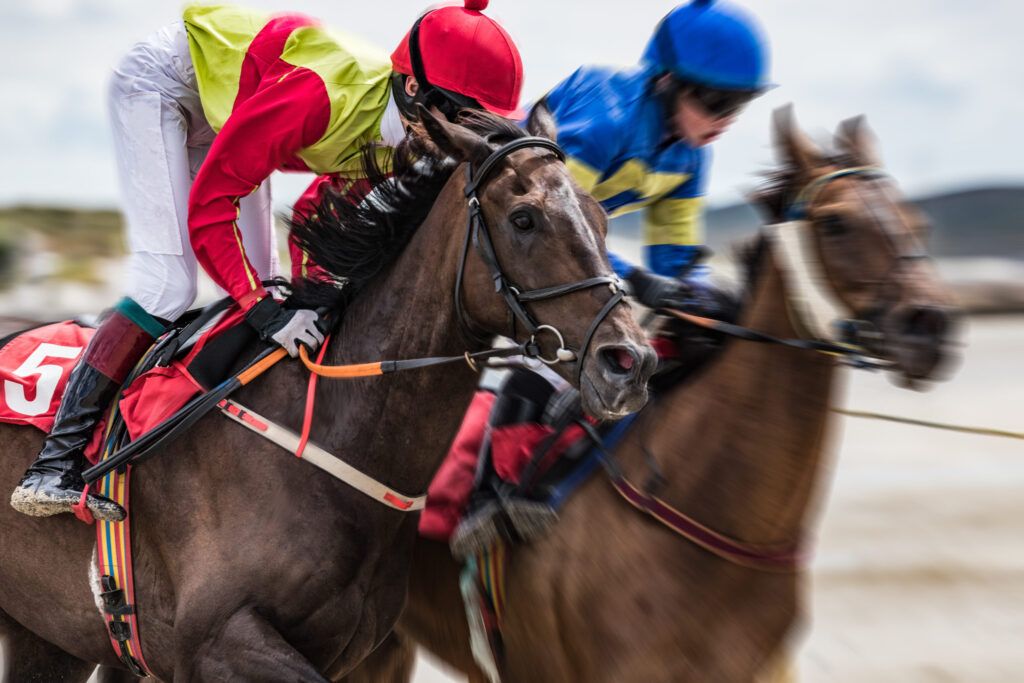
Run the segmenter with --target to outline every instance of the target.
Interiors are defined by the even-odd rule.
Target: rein
[[[865,324],[871,326],[871,320],[842,318],[839,308],[833,301],[834,297],[822,292],[824,276],[810,277],[803,271],[816,263],[807,255],[808,209],[828,184],[841,178],[858,176],[873,179],[887,177],[880,169],[868,166],[859,166],[834,171],[815,179],[799,192],[793,202],[784,212],[787,222],[770,226],[763,232],[782,260],[784,274],[792,278],[789,307],[806,337],[793,339],[780,338],[734,323],[699,316],[676,309],[662,309],[662,312],[697,326],[745,341],[774,344],[822,353],[836,357],[852,367],[874,370],[890,368],[890,362],[872,355],[866,346],[859,343],[859,338],[865,334]],[[838,340],[824,339],[822,318],[826,315],[834,314],[833,323],[839,325],[843,337]],[[918,258],[918,254],[906,255],[897,252],[897,262]],[[875,313],[886,311],[884,306]]]
[[[597,276],[574,282],[523,291],[511,283],[499,263],[477,193],[500,163],[513,152],[527,148],[542,148],[553,152],[558,159],[564,161],[566,155],[556,142],[540,137],[526,137],[514,140],[497,149],[474,171],[472,164],[467,164],[465,195],[468,201],[467,226],[461,251],[454,293],[456,315],[461,329],[466,337],[479,343],[486,343],[491,337],[473,328],[467,316],[462,299],[463,279],[470,243],[474,246],[488,269],[496,293],[501,294],[512,320],[512,339],[516,336],[516,322],[522,325],[529,337],[525,345],[527,357],[535,358],[548,365],[573,361],[577,363],[575,375],[578,385],[583,367],[583,363],[596,330],[616,305],[625,300],[625,294],[616,277],[609,275]],[[578,350],[567,347],[562,333],[552,325],[538,323],[528,310],[525,304],[559,297],[576,292],[607,285],[612,294],[589,325]],[[542,357],[537,338],[544,331],[553,336],[559,345],[553,358]]]

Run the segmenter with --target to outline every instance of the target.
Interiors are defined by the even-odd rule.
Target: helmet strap
[[[678,107],[679,96],[685,92],[687,86],[669,72],[664,72],[652,78],[650,87],[661,106],[665,122],[670,122],[675,115]],[[669,137],[675,140],[675,135],[670,132]],[[671,130],[670,124],[667,129]]]
[[[416,109],[417,97],[413,95],[409,95],[406,89],[406,83],[407,75],[396,72],[391,76],[391,87],[393,100],[402,116],[408,121],[416,121],[418,118]]]
[[[409,42],[410,63],[418,88],[415,96],[409,96],[405,89],[405,77],[393,80],[392,86],[398,108],[408,120],[414,121],[418,118],[415,105],[420,104],[429,109],[436,108],[450,121],[454,120],[459,110],[464,108],[481,109],[479,103],[472,98],[432,85],[427,78],[420,49],[419,30],[423,19],[435,10],[430,10],[419,16],[410,31]]]

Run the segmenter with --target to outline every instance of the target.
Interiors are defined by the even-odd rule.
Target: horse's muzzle
[[[646,344],[619,343],[599,345],[587,359],[581,379],[581,387],[584,408],[589,415],[599,419],[617,419],[641,409],[647,401],[647,383],[655,368],[657,359],[653,348]]]
[[[959,325],[959,312],[954,308],[932,305],[912,305],[896,307],[883,323],[883,330],[890,359],[896,363],[899,372],[907,382],[912,384],[916,381],[943,379],[955,365],[954,361],[956,357],[954,345]]]

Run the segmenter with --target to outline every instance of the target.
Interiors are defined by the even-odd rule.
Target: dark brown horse
[[[800,623],[800,575],[739,566],[697,547],[626,504],[599,473],[590,479],[564,507],[559,523],[547,537],[511,552],[503,629],[505,652],[502,681],[745,682],[762,678],[785,653],[784,644]],[[840,388],[833,356],[781,346],[734,341],[696,375],[666,391],[642,413],[613,453],[628,477],[639,484],[649,476],[644,449],[659,463],[667,481],[658,496],[699,521],[746,544],[790,546],[806,537],[814,501],[820,491],[831,424],[829,408]],[[801,265],[784,255],[782,231],[764,230],[746,253],[748,280],[742,325],[783,338],[794,338],[811,322],[798,305],[799,267],[820,266],[828,290],[850,317],[872,321],[878,334],[873,350],[892,361],[894,371],[909,384],[935,377],[945,359],[951,319],[950,300],[924,253],[925,224],[889,181],[863,168],[845,176],[844,169],[878,165],[860,118],[843,123],[837,136],[838,154],[826,155],[796,130],[788,109],[776,113],[776,142],[785,165],[757,198],[772,223],[779,223],[794,205],[804,214],[813,257]],[[358,681],[403,681],[409,672],[409,645],[417,642],[474,681],[488,680],[473,661],[458,583],[459,568],[443,544],[421,540],[416,549],[408,606],[396,629],[397,637],[349,678]]]
[[[416,518],[389,509],[219,415],[209,415],[165,452],[134,471],[132,501],[137,603],[145,660],[159,679],[187,681],[321,681],[345,674],[386,637],[404,604]],[[357,209],[345,209],[339,201],[306,236],[314,258],[356,289],[333,332],[324,362],[333,364],[460,354],[467,349],[456,323],[455,292],[467,215],[465,164],[481,165],[498,146],[526,136],[518,127],[491,116],[468,117],[465,128],[424,115],[425,136],[442,153],[396,153],[396,176]],[[96,663],[118,667],[89,583],[95,533],[70,517],[34,519],[0,508],[0,632],[4,637],[7,681],[84,681]],[[463,365],[347,382],[321,382],[311,440],[401,492],[424,491],[457,427],[476,377]],[[521,292],[610,274],[604,249],[605,221],[598,203],[577,188],[551,146],[532,144],[508,153],[478,190],[479,203],[504,274]],[[626,304],[613,306],[594,334],[581,373],[589,410],[607,418],[641,408],[654,356]],[[297,432],[308,376],[298,363],[282,363],[237,395],[240,402]],[[589,328],[614,292],[602,285],[526,305],[539,322],[557,326],[578,356]],[[478,251],[470,248],[461,285],[466,322],[479,331],[512,335],[508,309]],[[9,491],[39,445],[42,436],[33,429],[2,425],[0,487]],[[551,134],[543,111],[529,125],[533,135]],[[557,366],[570,380],[576,377],[575,361]],[[550,333],[542,341],[544,355],[554,355]],[[353,224],[330,219],[335,212],[355,219]]]

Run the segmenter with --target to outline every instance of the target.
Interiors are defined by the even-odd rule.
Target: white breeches
[[[134,46],[115,68],[109,90],[109,107],[130,249],[127,291],[149,314],[173,321],[193,303],[197,289],[197,262],[188,237],[188,201],[192,183],[215,135],[204,117],[183,23],[179,21],[162,29]],[[279,267],[272,221],[270,184],[268,178],[256,192],[241,199],[238,224],[247,256],[262,279],[278,275]]]

